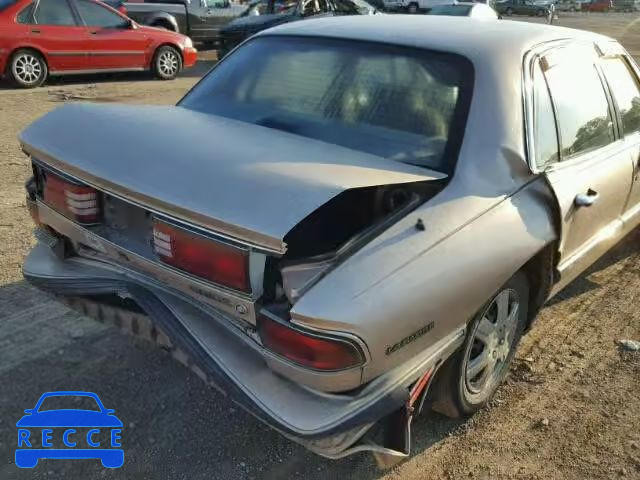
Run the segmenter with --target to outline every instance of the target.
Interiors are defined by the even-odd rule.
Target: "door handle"
[[[593,205],[598,199],[599,195],[595,190],[589,189],[586,193],[582,193],[575,196],[574,202],[577,207],[589,207]]]
[[[91,35],[95,35],[99,32],[95,31],[90,31],[89,34]]]
[[[36,34],[40,34],[41,32],[41,31],[36,29],[32,29],[31,32],[31,33]]]

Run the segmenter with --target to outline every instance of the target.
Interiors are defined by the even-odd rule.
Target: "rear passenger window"
[[[602,61],[603,70],[611,89],[622,118],[624,135],[628,135],[634,133],[640,130],[640,90],[636,76],[630,68],[627,62],[622,57],[616,58],[609,58]]]
[[[614,132],[607,98],[599,75],[592,61],[578,57],[574,62],[567,59],[546,69],[545,73],[555,106],[558,123],[562,160],[606,146],[614,141]]]
[[[558,161],[558,142],[555,118],[547,84],[539,64],[540,63],[536,63],[533,73],[534,105],[534,131],[535,161],[538,169],[542,170],[550,164]]]
[[[72,12],[68,3],[66,0],[40,0],[35,12],[35,23],[42,25],[67,26],[75,26],[76,22]]]
[[[32,3],[27,6],[27,7],[20,11],[18,15],[17,16],[17,22],[21,24],[29,24],[33,23],[33,3]]]

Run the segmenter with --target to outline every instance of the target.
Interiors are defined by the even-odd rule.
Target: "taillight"
[[[342,370],[363,364],[363,358],[358,348],[347,340],[336,339],[300,331],[272,319],[262,314],[258,320],[258,330],[263,345],[268,349],[300,365],[317,370],[331,371]]]
[[[249,251],[217,241],[208,237],[154,218],[153,235],[154,249],[160,260],[164,263],[191,274],[231,288],[246,292],[250,292],[249,271]]]
[[[47,171],[45,175],[43,194],[43,202],[58,212],[82,224],[90,224],[99,222],[101,211],[99,201],[98,191],[91,187],[69,180],[51,172]]]

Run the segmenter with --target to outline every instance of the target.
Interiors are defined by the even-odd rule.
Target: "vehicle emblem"
[[[40,459],[100,459],[104,468],[120,468],[124,462],[124,452],[120,445],[122,422],[113,414],[114,410],[105,408],[96,393],[77,391],[58,391],[43,394],[34,408],[25,410],[25,415],[17,422],[18,432],[18,444],[15,454],[15,463],[20,468],[34,468]],[[84,400],[89,408],[64,408],[50,409],[51,404],[69,404],[77,407],[79,400]]]

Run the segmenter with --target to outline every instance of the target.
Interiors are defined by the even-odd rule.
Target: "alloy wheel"
[[[176,53],[172,51],[165,51],[161,53],[158,59],[158,69],[164,76],[168,77],[172,77],[176,75],[178,71],[179,67],[179,60]]]
[[[24,53],[16,57],[13,64],[13,72],[15,77],[25,84],[29,85],[37,83],[40,79],[43,73],[43,68],[39,59],[35,55],[28,53]]]
[[[499,380],[508,360],[517,328],[519,315],[519,301],[517,291],[510,289],[504,289],[493,300],[478,323],[473,334],[473,340],[464,360],[465,376],[465,385],[471,395],[483,395],[487,390],[492,389]]]

